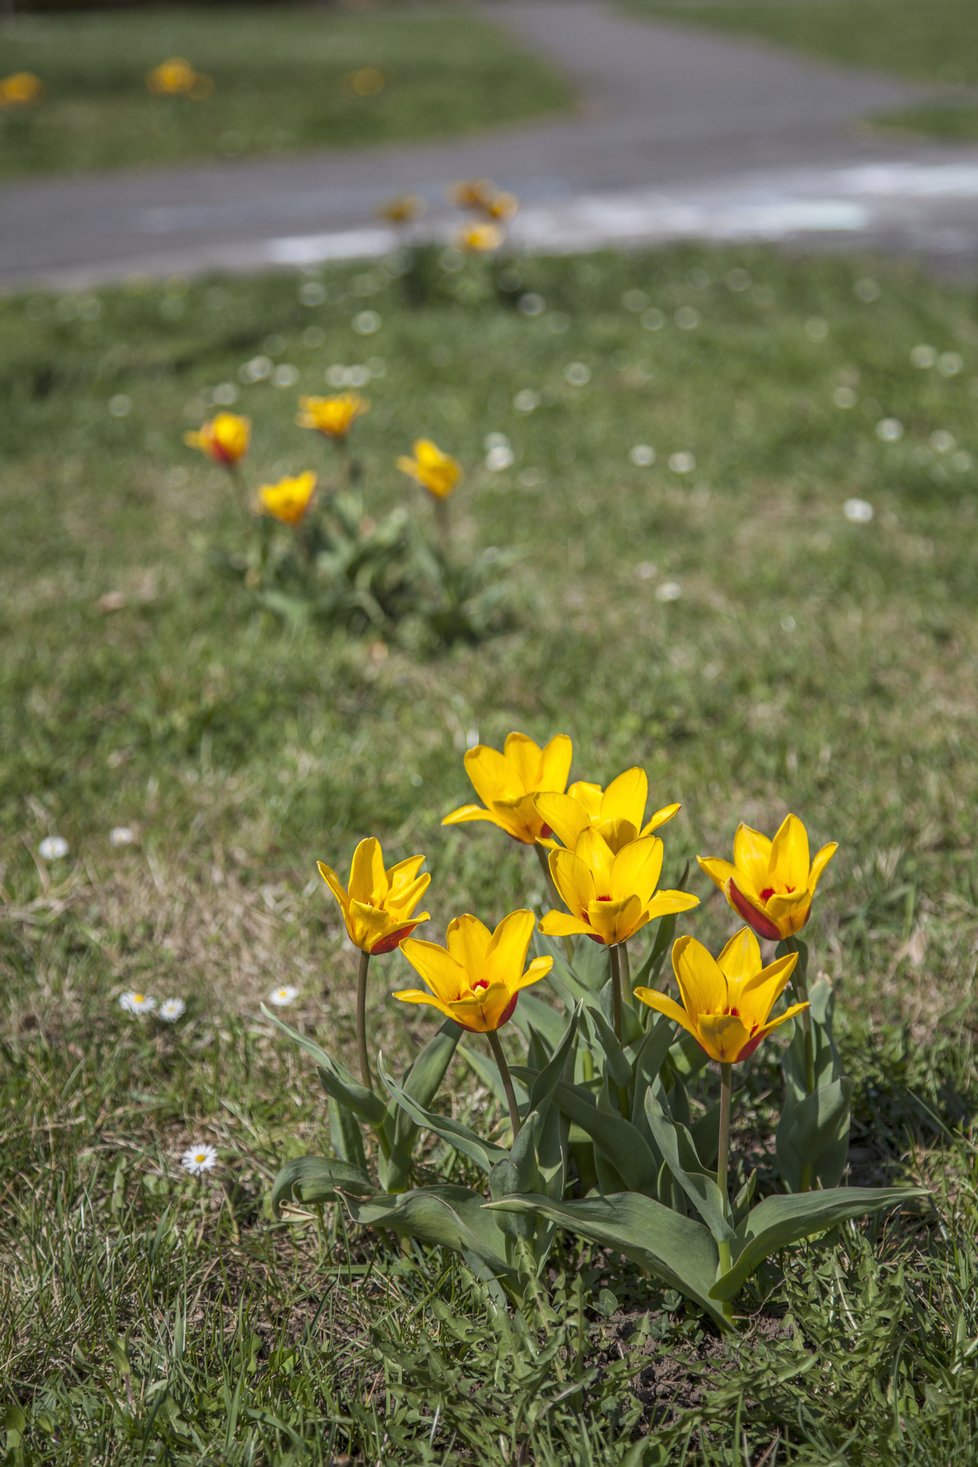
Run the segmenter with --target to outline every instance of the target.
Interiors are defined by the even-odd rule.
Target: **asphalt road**
[[[0,284],[78,286],[130,276],[296,264],[379,253],[390,248],[391,234],[376,221],[376,206],[397,192],[421,192],[433,206],[425,227],[447,234],[455,221],[444,205],[445,187],[461,177],[490,175],[524,202],[513,232],[517,244],[552,250],[686,238],[775,239],[891,248],[921,254],[947,270],[973,274],[978,266],[978,148],[917,147],[859,126],[868,114],[934,97],[935,89],[809,60],[766,45],[629,17],[596,0],[483,0],[481,11],[573,77],[581,98],[575,115],[541,123],[451,141],[273,161],[240,161],[104,176],[19,182],[0,191]]]

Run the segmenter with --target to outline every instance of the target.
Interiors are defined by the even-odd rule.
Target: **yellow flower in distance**
[[[462,181],[449,188],[448,197],[455,206],[461,209],[485,210],[492,200],[499,195],[496,186],[490,179],[483,178]]]
[[[429,913],[412,914],[430,884],[430,873],[419,873],[425,858],[422,854],[411,857],[385,869],[381,844],[373,837],[360,841],[353,856],[348,887],[344,887],[333,869],[321,862],[317,863],[319,872],[339,904],[350,940],[362,952],[375,955],[391,952],[420,924],[429,920]]]
[[[625,941],[652,920],[691,909],[700,901],[695,895],[677,890],[656,890],[662,866],[664,849],[661,839],[652,835],[630,842],[615,852],[596,828],[587,827],[572,850],[561,847],[551,851],[549,859],[550,873],[568,912],[551,911],[543,917],[539,929],[546,935],[561,937],[582,934],[611,947]]]
[[[488,746],[478,745],[467,751],[464,760],[466,772],[483,805],[465,804],[443,817],[442,825],[452,825],[476,821],[489,821],[518,841],[531,845],[550,832],[535,808],[535,797],[542,792],[563,791],[566,787],[572,756],[572,742],[568,736],[559,733],[543,748],[527,735],[512,731],[506,738],[501,752]]]
[[[425,940],[409,939],[401,946],[404,955],[427,985],[431,993],[416,989],[396,991],[392,996],[403,1002],[430,1005],[468,1031],[483,1033],[496,1031],[512,1017],[520,991],[544,978],[554,963],[551,957],[534,958],[524,970],[528,948],[536,924],[533,912],[519,909],[505,917],[492,933],[477,917],[468,914],[457,917],[448,925],[445,947]]]
[[[358,69],[345,79],[349,88],[357,97],[365,98],[377,95],[385,88],[386,79],[383,73],[376,67],[369,66]]]
[[[0,107],[28,105],[38,99],[43,91],[43,83],[37,75],[26,71],[22,71],[0,78]]]
[[[489,253],[498,249],[503,240],[503,233],[495,223],[474,223],[462,230],[457,237],[457,245],[462,250],[471,253]]]
[[[519,208],[519,201],[514,193],[503,191],[492,197],[484,204],[483,208],[487,218],[494,221],[508,221],[515,216]]]
[[[380,207],[378,211],[380,218],[394,225],[403,225],[411,223],[425,211],[425,200],[419,196],[411,194],[392,199]]]
[[[161,63],[146,74],[146,84],[149,90],[157,95],[189,95],[193,90],[198,78],[195,69],[188,61],[180,57],[172,57]]]
[[[732,863],[721,859],[697,857],[700,867],[724,893],[729,903],[759,935],[770,940],[784,939],[798,933],[806,924],[819,880],[838,847],[834,841],[823,846],[811,862],[807,829],[795,814],[787,814],[773,840],[743,823],[735,831]]]
[[[310,470],[296,476],[284,478],[274,484],[261,485],[258,490],[258,500],[261,511],[290,526],[296,526],[303,520],[310,506],[317,487],[317,475]]]
[[[198,449],[216,462],[226,466],[236,465],[246,454],[250,442],[251,424],[249,419],[229,412],[220,412],[211,420],[203,424],[199,431],[185,433],[184,440],[187,445]]]
[[[333,396],[321,397],[310,396],[301,397],[299,403],[301,411],[296,421],[299,426],[315,430],[328,437],[338,441],[345,440],[355,421],[369,411],[369,402],[358,393],[344,393]]]
[[[402,456],[397,459],[397,467],[421,485],[436,499],[445,499],[454,491],[462,477],[461,465],[453,458],[444,452],[431,440],[422,439],[414,441],[413,448],[414,457]]]
[[[768,1015],[788,983],[798,958],[797,952],[789,954],[764,967],[757,938],[746,926],[731,938],[715,960],[704,945],[688,935],[675,940],[671,956],[683,1006],[662,993],[639,986],[634,993],[645,1004],[677,1022],[693,1036],[709,1056],[722,1064],[747,1060],[767,1034],[809,1006],[807,1002],[794,1004],[773,1020]]]
[[[594,783],[579,781],[571,785],[565,794],[545,794],[536,798],[536,808],[543,821],[565,847],[573,850],[585,829],[592,826],[600,833],[614,853],[630,842],[653,833],[676,815],[681,807],[677,802],[656,810],[647,821],[645,813],[648,796],[648,777],[642,769],[633,767],[615,778],[605,789]]]

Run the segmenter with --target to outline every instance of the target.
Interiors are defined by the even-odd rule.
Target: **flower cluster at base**
[[[387,867],[375,838],[357,845],[347,887],[325,864],[318,867],[341,910],[348,937],[360,953],[355,1009],[360,1078],[308,1037],[264,1012],[313,1058],[329,1098],[333,1156],[299,1156],[286,1163],[275,1182],[272,1203],[297,1208],[342,1199],[347,1214],[362,1224],[456,1250],[482,1277],[494,1276],[517,1302],[543,1288],[543,1267],[558,1228],[623,1255],[683,1294],[721,1329],[735,1328],[734,1302],[765,1259],[842,1221],[907,1203],[920,1189],[844,1187],[852,1090],[832,1038],[833,991],[824,977],[810,983],[807,946],[796,935],[810,919],[815,888],[836,847],[825,845],[811,863],[806,827],[790,814],[772,841],[742,824],[734,840],[734,864],[699,858],[739,914],[747,901],[753,918],[714,955],[692,935],[676,933],[677,920],[700,903],[683,885],[660,887],[666,852],[660,832],[680,811],[676,802],[650,807],[645,771],[629,768],[607,784],[569,780],[573,748],[563,733],[542,744],[513,731],[501,750],[479,744],[464,757],[479,803],[461,805],[443,818],[446,825],[486,822],[536,854],[554,904],[539,917],[527,904],[491,926],[468,912],[449,921],[444,945],[412,934],[430,916],[416,910],[430,883],[420,854]],[[771,1156],[783,1188],[755,1203],[756,1174],[731,1180],[731,1120],[735,1073],[777,1029],[788,1039],[777,1047],[785,1086]],[[395,1000],[435,1010],[443,1021],[398,1080],[369,1043],[368,978],[372,957],[399,949],[425,986],[394,988]],[[476,1127],[432,1104],[461,1044],[468,1067],[503,1110]],[[432,1179],[434,1152],[419,1169],[416,1152],[427,1133],[459,1155],[447,1176]],[[525,1059],[511,1067],[514,1030],[525,1043]],[[665,991],[664,966],[669,953],[678,999]],[[759,937],[780,944],[765,958]],[[531,956],[534,932],[545,950]]]

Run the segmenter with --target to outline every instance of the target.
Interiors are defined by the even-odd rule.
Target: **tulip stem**
[[[497,1031],[488,1031],[486,1036],[499,1071],[508,1106],[512,1129],[514,1142],[519,1134],[521,1125],[515,1092],[510,1071]]]
[[[722,1061],[719,1066],[720,1072],[720,1102],[716,1182],[726,1210],[729,1205],[728,1183],[732,1090],[732,1063]],[[723,1277],[731,1268],[731,1253],[729,1240],[717,1240],[718,1260],[718,1278]],[[732,1319],[732,1307],[726,1300],[722,1306],[725,1317]]]
[[[443,559],[447,558],[450,545],[450,513],[447,499],[433,495],[434,515],[438,548]]]
[[[369,952],[361,950],[359,963],[356,1010],[356,1029],[361,1079],[364,1086],[372,1092],[373,1086],[369,1062],[366,1032],[366,996],[367,978],[370,956]]]
[[[622,1001],[622,981],[620,944],[613,944],[609,947],[611,970],[612,996],[612,1017],[614,1033],[619,1043],[622,1044],[623,1024]]]
[[[621,963],[622,991],[623,1001],[631,1003],[632,985],[630,966],[630,960],[626,942],[622,941],[619,945]]]

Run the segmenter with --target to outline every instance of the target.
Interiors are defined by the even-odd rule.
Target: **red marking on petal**
[[[370,950],[371,955],[381,955],[395,950],[400,944],[414,929],[417,923],[410,924],[380,939]]]
[[[735,1063],[745,1060],[751,1056],[757,1048],[764,1037],[763,1033],[750,1038],[736,1057]]]
[[[551,837],[553,833],[552,829],[548,824],[544,823],[541,826],[540,837],[544,839]]]
[[[731,903],[758,935],[772,941],[778,941],[782,934],[771,919],[748,902],[731,879],[728,884],[728,892]]]
[[[768,901],[774,893],[774,887],[767,887],[762,890],[759,895],[760,895],[762,901]]]

